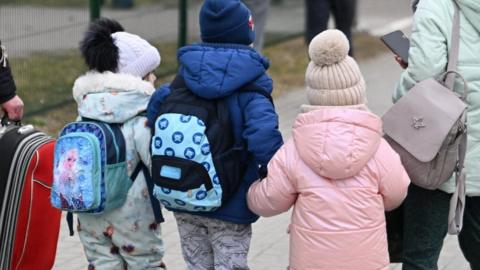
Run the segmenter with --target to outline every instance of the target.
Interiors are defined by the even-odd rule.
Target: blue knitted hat
[[[249,45],[253,43],[255,39],[255,35],[253,19],[250,10],[239,0],[206,0],[203,5],[200,12],[200,21],[201,37],[203,42],[212,43],[229,43]]]

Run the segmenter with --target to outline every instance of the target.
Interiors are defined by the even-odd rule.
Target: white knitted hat
[[[161,59],[160,55],[157,49],[151,45],[145,40],[136,35],[125,32],[117,32],[112,34],[112,36],[114,43],[119,49],[119,56],[117,72],[130,74],[136,76],[143,78],[158,67],[160,65]]]
[[[315,37],[311,42],[309,48],[309,53],[311,60],[306,71],[307,97],[310,105],[323,106],[349,106],[362,104],[366,104],[366,86],[363,77],[355,60],[348,55],[349,47],[349,43],[347,38],[341,31],[335,30],[326,30]]]

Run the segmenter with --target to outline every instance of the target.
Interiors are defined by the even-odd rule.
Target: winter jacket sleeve
[[[159,109],[161,105],[165,99],[170,93],[170,91],[169,84],[165,84],[155,91],[151,98],[147,107],[147,111],[148,125],[152,129],[154,125],[159,113]]]
[[[267,217],[276,215],[286,211],[293,205],[297,197],[296,189],[292,179],[289,176],[289,171],[287,162],[289,154],[287,149],[289,148],[288,144],[294,143],[291,141],[283,146],[275,155],[268,165],[268,177],[260,181],[257,181],[250,187],[247,200],[250,210],[259,215]]]
[[[381,171],[379,175],[381,178],[379,182],[379,193],[383,196],[384,206],[387,211],[397,208],[402,203],[406,196],[410,180],[405,170],[397,153],[390,147],[386,141],[382,140],[379,150],[380,160],[379,167]]]
[[[150,129],[147,125],[147,118],[143,117],[138,117],[134,120],[133,129],[133,137],[135,145],[135,149],[136,149],[142,162],[149,168],[151,164],[150,149],[150,144],[151,134]]]
[[[249,152],[252,153],[255,160],[260,166],[266,166],[274,154],[283,145],[283,140],[280,132],[278,129],[278,116],[273,105],[267,97],[257,93],[248,93],[244,95],[251,95],[252,97],[246,105],[243,111],[245,124],[242,137],[246,140]]]
[[[410,40],[409,59],[409,63],[408,68],[404,71],[398,84],[394,92],[393,97],[394,102],[400,98],[417,83],[428,78],[440,76],[446,69],[448,60],[447,49],[447,42],[450,38],[450,33],[451,29],[446,30],[442,23],[445,19],[439,19],[451,17],[447,14],[438,14],[445,11],[434,11],[431,9],[439,4],[432,1],[426,0],[419,3],[418,8],[414,16],[414,23]]]
[[[8,101],[14,97],[15,97],[16,93],[16,88],[11,72],[10,67],[7,63],[7,61],[4,57],[4,53],[0,48],[0,104],[2,104]],[[1,46],[1,41],[0,44]]]

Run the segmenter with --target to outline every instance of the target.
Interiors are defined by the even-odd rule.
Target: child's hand
[[[403,61],[398,55],[395,55],[395,59],[400,66],[404,69],[406,69],[408,66],[408,64]]]

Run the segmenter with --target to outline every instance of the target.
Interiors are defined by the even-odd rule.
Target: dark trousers
[[[438,269],[437,264],[439,257],[448,228],[448,221],[449,203],[451,195],[438,190],[433,191],[421,188],[412,184],[409,189],[407,197],[404,203],[404,247],[403,270],[434,270]],[[467,197],[463,228],[458,238],[462,252],[467,260],[470,264],[472,270],[480,270],[480,197]]]
[[[356,0],[306,0],[306,28],[305,37],[307,45],[314,37],[321,32],[327,29],[331,12],[334,16],[336,28],[344,33],[350,41],[350,49],[349,54],[353,56],[352,39],[352,28],[356,11]]]

